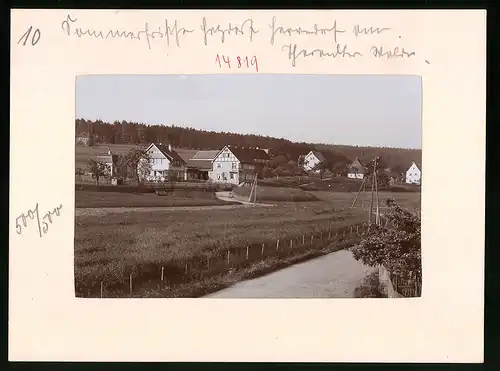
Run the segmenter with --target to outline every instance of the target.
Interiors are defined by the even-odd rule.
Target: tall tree
[[[149,154],[145,149],[141,148],[132,148],[125,156],[125,163],[133,169],[138,186],[140,186],[142,180],[150,173],[152,165],[151,164],[151,158]]]
[[[110,168],[108,164],[98,161],[89,158],[88,163],[88,168],[90,173],[91,171],[93,177],[96,179],[96,184],[99,185],[99,181],[101,177],[103,177],[107,176],[110,172]]]

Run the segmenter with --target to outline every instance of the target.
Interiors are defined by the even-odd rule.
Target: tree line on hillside
[[[384,159],[385,164],[394,172],[401,173],[407,170],[413,161],[419,162],[421,158],[421,150],[384,147],[366,147],[292,142],[283,138],[277,138],[252,134],[240,134],[225,132],[206,131],[176,126],[150,125],[135,122],[119,121],[109,123],[98,120],[94,121],[78,118],[75,123],[76,136],[89,135],[89,145],[102,144],[148,144],[152,142],[170,143],[174,148],[203,149],[220,149],[227,145],[247,147],[256,147],[268,149],[272,160],[273,167],[291,168],[296,166],[300,156],[306,154],[311,150],[316,150],[322,152],[330,163],[336,167],[336,171],[347,166],[358,156],[363,163],[369,163],[373,157],[378,156]]]

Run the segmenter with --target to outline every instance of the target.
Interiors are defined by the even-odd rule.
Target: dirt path
[[[347,250],[341,250],[322,257],[289,267],[259,278],[238,283],[228,288],[207,296],[207,298],[353,298],[355,289],[365,277],[376,269],[368,267],[354,259],[351,252]]]
[[[227,192],[216,192],[216,197],[220,200],[228,202],[238,202],[243,205],[252,205],[270,207],[271,207],[276,205],[258,203],[254,204],[236,197],[235,198],[231,191]]]

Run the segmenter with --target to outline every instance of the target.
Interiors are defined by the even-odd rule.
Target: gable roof
[[[197,150],[187,149],[175,149],[175,150],[182,159],[186,162],[193,158],[194,155],[198,152]]]
[[[349,168],[365,169],[365,167],[357,157],[349,166]]]
[[[325,161],[326,159],[325,157],[321,152],[317,151],[311,151],[314,156],[321,162]]]
[[[191,159],[196,160],[211,160],[215,159],[215,158],[219,152],[218,150],[199,150],[201,151],[197,151]]]
[[[415,165],[418,169],[420,172],[421,170],[421,165],[418,163],[414,161],[412,163],[408,168],[408,171],[411,167],[411,166]]]
[[[261,149],[253,148],[234,147],[229,145],[218,151],[214,159],[226,148],[230,150],[237,159],[242,163],[250,164],[254,164],[256,160],[263,160],[268,161],[270,158],[267,152]]]
[[[170,151],[167,145],[155,143],[153,142],[147,148],[148,151],[151,146],[156,146],[165,157],[171,161],[177,161],[186,164],[186,161],[174,150],[173,149]]]

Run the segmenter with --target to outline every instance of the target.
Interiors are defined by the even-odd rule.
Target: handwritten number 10
[[[28,30],[22,35],[18,42],[18,44],[20,44],[22,40],[23,41],[22,45],[25,46],[31,35],[31,45],[34,46],[39,42],[41,34],[39,28],[35,29],[33,33],[32,34],[33,28],[33,26],[30,26]]]

